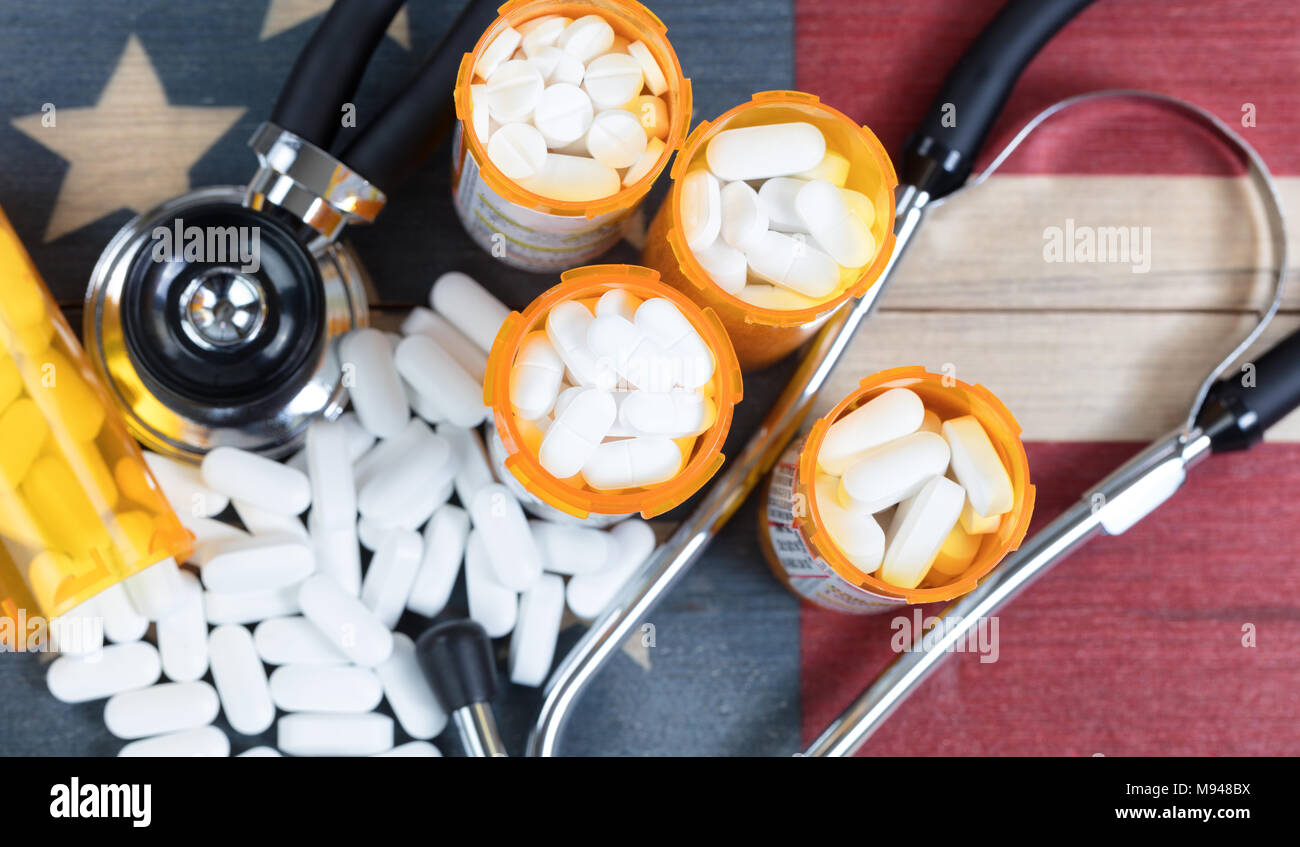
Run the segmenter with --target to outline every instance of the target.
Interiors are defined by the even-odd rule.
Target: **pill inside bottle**
[[[574,269],[521,313],[509,315],[490,354],[483,396],[493,411],[507,478],[525,491],[522,501],[543,517],[550,508],[578,518],[639,513],[648,518],[682,502],[702,486],[722,463],[721,451],[741,389],[738,368],[731,345],[714,315],[659,281],[657,273],[641,267],[609,265]]]

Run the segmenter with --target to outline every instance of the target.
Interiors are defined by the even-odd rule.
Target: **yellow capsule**
[[[41,530],[28,505],[15,488],[0,489],[0,552],[6,550],[16,559],[21,559],[42,549],[46,545]]]
[[[155,536],[155,524],[152,516],[140,509],[117,513],[112,529],[115,540],[124,558],[123,564],[128,568],[146,559],[157,547],[157,540]]]
[[[54,335],[55,327],[52,321],[47,320],[16,330],[0,321],[0,347],[7,351],[12,355],[27,361],[38,359],[49,348]]]
[[[128,455],[119,459],[114,466],[114,478],[120,493],[133,502],[144,507],[151,513],[165,513],[169,507],[161,490],[143,462],[134,456]]]
[[[10,491],[15,490],[24,478],[36,456],[40,454],[49,436],[49,429],[43,414],[33,401],[24,397],[13,402],[0,415],[0,486]]]
[[[0,351],[0,411],[4,410],[22,393],[23,385],[20,373],[14,360],[4,352]]]
[[[72,560],[66,554],[55,551],[44,551],[35,556],[28,566],[28,583],[37,602],[42,610],[52,610],[59,602],[66,600],[67,588],[60,592],[60,588],[69,578],[75,581],[77,570]]]
[[[38,360],[29,361],[35,372],[28,374],[28,389],[53,426],[65,432],[75,441],[88,442],[96,437],[104,421],[105,412],[99,396],[80,372],[76,364],[59,350],[51,348]]]
[[[51,547],[65,552],[74,557],[89,556],[92,550],[106,547],[110,541],[102,518],[93,505],[77,476],[62,457],[46,453],[35,460],[23,481],[20,490]]]
[[[61,454],[81,483],[83,489],[98,513],[105,514],[115,509],[119,501],[119,493],[114,477],[95,442],[71,442],[68,451]],[[49,448],[50,453],[56,452],[54,448]]]
[[[953,528],[942,545],[931,566],[932,570],[950,576],[956,576],[962,573],[970,564],[977,554],[982,542],[982,537],[968,534],[958,522]]]
[[[21,330],[42,323],[48,323],[42,282],[21,244],[11,230],[0,225],[0,303],[3,307],[2,318],[13,330]]]

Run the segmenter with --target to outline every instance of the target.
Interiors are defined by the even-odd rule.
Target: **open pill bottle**
[[[168,505],[65,320],[5,216],[0,211],[0,570],[8,575],[7,583],[20,581],[26,598],[36,603],[27,613],[55,620],[111,586],[124,581],[135,600],[146,610],[180,578],[175,564],[188,556],[192,538]],[[7,605],[19,605],[11,585]]]
[[[538,272],[563,270],[585,264],[610,248],[623,236],[624,227],[687,134],[693,95],[661,20],[635,0],[509,0],[461,64],[454,94],[458,124],[453,138],[452,198],[466,231],[485,250],[509,265]]]
[[[799,597],[826,609],[857,614],[875,614],[905,605],[949,600],[968,592],[1010,552],[1018,548],[1027,531],[1035,499],[1019,425],[1008,409],[987,389],[912,366],[883,371],[862,380],[859,387],[813,425],[804,439],[791,445],[776,463],[760,497],[759,544],[777,578]],[[996,517],[980,518],[968,511],[975,495],[965,495],[954,479],[961,479],[969,463],[948,462],[943,451],[935,479],[918,493],[879,512],[855,515],[843,489],[831,484],[823,452],[831,426],[879,399],[883,401],[871,410],[884,412],[887,403],[894,421],[914,412],[915,418],[886,433],[879,419],[870,425],[882,449],[909,439],[949,438],[948,422],[979,426],[987,436],[988,460],[1000,463],[1009,484],[1005,501],[1010,507]],[[871,559],[871,573],[849,559],[853,554],[832,536],[832,526],[842,541],[844,525],[870,548],[870,536],[854,532],[870,524],[879,544],[892,545],[900,541],[901,512],[919,505],[932,486],[956,493],[960,519],[951,511],[945,521],[956,520],[933,556],[925,552],[917,586],[908,588],[886,581],[880,559],[887,546],[865,555]],[[921,458],[912,453],[884,484],[897,483]],[[908,400],[912,407],[905,412],[895,400]],[[851,471],[836,466],[845,477]]]
[[[649,519],[681,504],[702,487],[723,463],[722,449],[732,421],[734,405],[743,398],[740,371],[729,340],[716,315],[660,281],[655,271],[632,265],[596,265],[562,273],[561,282],[534,300],[522,313],[512,312],[504,321],[491,350],[484,385],[484,401],[492,410],[495,424],[488,447],[502,479],[534,514],[545,518],[608,525],[635,513]],[[636,339],[659,337],[665,316],[676,343],[655,349],[680,351],[693,344],[703,365],[683,371],[675,367],[644,369],[649,379],[623,375],[642,349]],[[683,425],[674,419],[638,430],[626,422],[647,424],[645,418],[631,413],[630,401],[644,410],[651,401],[674,401],[674,409],[696,415]],[[549,379],[540,401],[527,410],[523,378],[532,373]],[[597,353],[585,342],[589,337],[603,345],[602,335],[618,344],[628,340],[630,355]],[[569,462],[572,439],[586,439],[571,472],[559,471],[553,456]],[[648,483],[618,487],[624,480],[648,479]],[[574,431],[596,426],[594,435]],[[666,452],[667,466],[658,460]]]
[[[641,263],[660,271],[663,280],[716,310],[731,337],[743,370],[761,369],[786,356],[818,329],[839,306],[865,293],[881,274],[893,251],[896,172],[885,150],[872,131],[806,93],[787,91],[761,92],[712,121],[703,121],[692,131],[671,170],[672,187],[648,229]],[[798,188],[813,182],[830,192],[840,214],[851,210],[869,234],[854,267],[845,267],[829,257],[798,221],[789,220]],[[758,274],[756,268],[771,269],[783,250],[818,260],[817,288],[804,295]],[[714,173],[721,157],[712,142],[735,129],[751,131],[722,138],[721,146],[734,139],[733,155],[752,142],[756,154],[752,172]],[[821,145],[821,160],[810,168],[794,148],[804,149],[810,133],[814,159]],[[751,225],[764,241],[742,247],[737,243]],[[752,131],[762,126],[777,134],[768,139]],[[761,222],[753,222],[756,201]],[[807,132],[781,131],[793,127]],[[781,269],[793,273],[790,263]]]

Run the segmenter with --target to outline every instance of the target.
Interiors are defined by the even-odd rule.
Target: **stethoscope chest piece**
[[[335,416],[345,401],[333,338],[368,322],[365,273],[349,245],[321,238],[305,243],[292,217],[246,205],[247,190],[234,186],[204,188],[158,206],[129,222],[106,248],[95,269],[87,292],[84,331],[87,350],[136,437],[153,450],[196,460],[214,446],[234,446],[273,456],[284,456],[300,443],[306,427],[316,415]]]

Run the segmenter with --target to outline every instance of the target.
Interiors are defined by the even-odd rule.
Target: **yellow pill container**
[[[170,508],[145,465],[138,445],[129,437],[72,332],[4,214],[0,210],[0,575],[0,615],[11,616],[24,609],[27,618],[55,619],[108,588],[160,563],[171,569],[188,555],[193,538]]]

